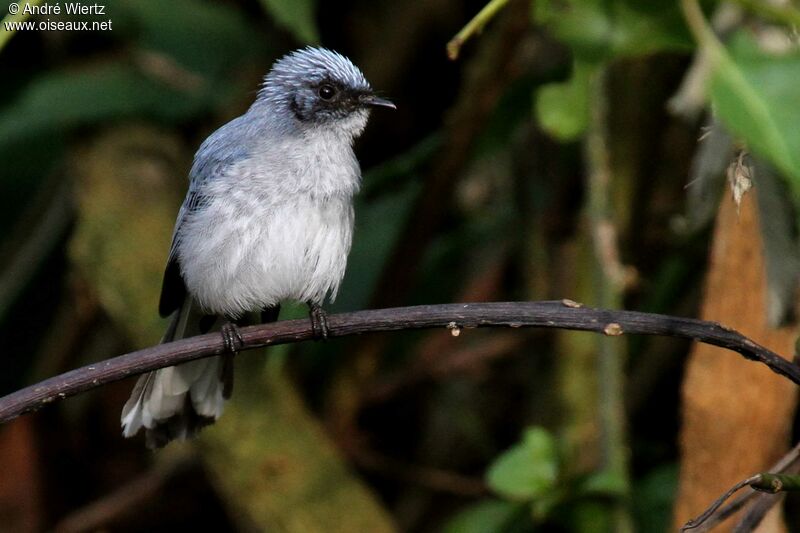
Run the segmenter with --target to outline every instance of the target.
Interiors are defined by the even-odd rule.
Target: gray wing
[[[186,288],[181,272],[177,251],[180,242],[182,226],[189,216],[205,206],[208,198],[204,193],[206,184],[225,175],[232,165],[247,157],[248,152],[244,143],[239,142],[240,136],[231,134],[237,132],[237,124],[245,118],[239,117],[217,130],[203,143],[195,156],[190,175],[189,189],[178,213],[164,275],[159,305],[159,314],[163,317],[168,316],[181,307],[186,297]]]

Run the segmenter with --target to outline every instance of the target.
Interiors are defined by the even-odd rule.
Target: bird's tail
[[[131,437],[144,427],[146,434],[146,443],[149,448],[163,447],[172,440],[189,438],[221,416],[225,400],[229,398],[232,387],[232,355],[205,358],[147,373],[140,377],[122,411],[121,420],[124,437]],[[200,333],[200,324],[203,318],[189,297],[173,316],[161,343],[188,337]]]

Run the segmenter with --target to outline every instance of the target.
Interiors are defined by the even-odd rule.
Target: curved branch
[[[800,367],[733,330],[717,323],[694,319],[638,312],[588,308],[569,300],[540,302],[511,302],[448,304],[381,309],[331,315],[327,321],[332,338],[366,333],[444,327],[450,329],[454,335],[462,328],[489,327],[537,327],[592,331],[612,336],[627,334],[657,335],[686,338],[732,350],[751,360],[761,362],[777,373],[800,385]],[[156,369],[223,353],[223,339],[217,332],[148,348],[89,365],[54,377],[0,398],[0,424],[53,402],[117,380]],[[244,350],[313,339],[309,320],[300,319],[241,328]]]

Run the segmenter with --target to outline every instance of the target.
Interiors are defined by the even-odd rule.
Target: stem
[[[713,30],[708,24],[700,6],[697,0],[681,0],[681,6],[688,27],[693,36],[700,46],[710,48],[709,52],[717,59],[717,55],[722,51],[722,46],[716,37]]]
[[[24,8],[26,5],[35,6],[41,3],[41,0],[28,0],[26,1],[18,2],[19,8],[19,12],[15,14],[7,13],[0,24],[0,52],[15,33],[16,32],[6,29],[6,25],[23,22],[29,17],[29,13],[24,13]]]
[[[695,319],[630,311],[619,311],[589,308],[568,300],[539,302],[504,302],[432,305],[362,311],[328,316],[330,337],[340,337],[371,332],[437,328],[450,330],[483,327],[535,327],[577,330],[617,335],[624,333],[668,336],[692,339],[738,352],[747,359],[763,363],[777,373],[800,385],[800,367],[733,330],[717,323]],[[0,398],[0,423],[67,397],[131,376],[197,359],[222,354],[224,347],[222,336],[218,333],[211,333],[148,348],[89,365],[60,375]],[[266,346],[298,342],[314,338],[308,319],[299,319],[247,327],[240,329],[244,342],[243,351]]]
[[[460,30],[457,35],[448,42],[446,47],[448,58],[453,61],[457,60],[461,47],[470,37],[481,32],[485,25],[507,4],[508,0],[491,0],[483,9]]]
[[[697,531],[708,531],[745,507],[750,506],[743,520],[753,513],[761,513],[764,506],[763,515],[775,504],[776,500],[765,502],[764,498],[769,498],[769,495],[753,490],[741,496],[722,508],[716,507],[703,513],[704,517],[701,528]],[[800,468],[800,444],[797,444],[768,470],[772,473],[783,473],[796,474]],[[695,523],[701,519],[699,517],[694,519]]]
[[[779,492],[788,491],[800,491],[800,475],[786,474],[761,473],[756,476],[756,480],[750,483],[751,488],[757,490],[774,494]]]
[[[606,71],[601,67],[592,80],[590,119],[586,142],[587,186],[588,193],[587,204],[588,221],[595,256],[593,277],[598,305],[605,307],[621,307],[626,276],[625,268],[620,262],[616,223],[611,199],[613,174],[608,137],[608,102],[606,92]],[[623,497],[614,503],[613,518],[615,531],[625,532],[633,529],[627,501],[630,491],[630,481],[628,467],[628,451],[624,397],[624,374],[625,350],[622,343],[606,337],[598,340],[598,406],[601,436],[602,470],[604,477],[614,491]]]
[[[715,501],[703,514],[686,522],[681,528],[681,532],[687,531],[703,525],[706,520],[713,515],[720,506],[736,492],[756,481],[758,476],[753,476],[738,483],[732,487]]]
[[[755,475],[741,481],[736,484],[711,504],[701,515],[688,521],[682,526],[681,531],[686,531],[697,528],[701,526],[708,526],[707,522],[713,516],[726,500],[727,500],[736,492],[747,486],[757,491],[773,494],[790,491],[795,492],[800,490],[800,475],[792,474],[785,474],[764,472]],[[702,530],[706,530],[709,528],[705,527]]]

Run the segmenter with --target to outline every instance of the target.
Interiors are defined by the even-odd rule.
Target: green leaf
[[[683,16],[676,1],[671,0],[619,0],[611,3],[613,28],[612,39],[612,50],[616,56],[634,57],[672,50],[688,51],[694,49],[694,43],[686,27]]]
[[[574,140],[584,133],[589,121],[589,85],[594,68],[603,63],[622,57],[636,57],[666,50],[691,50],[693,45],[676,2],[669,0],[536,0],[533,7],[534,21],[543,26],[572,49],[575,65],[571,78],[564,82],[548,84],[540,88],[535,97],[535,111],[541,127],[555,138],[564,141]]]
[[[160,0],[109,0],[108,14],[114,19],[114,36],[132,40],[140,49],[161,54],[193,73],[212,78],[227,75],[249,55],[255,52],[254,42],[258,42],[258,35],[243,14],[225,3],[202,0],[171,0],[167,2]]]
[[[263,6],[274,18],[276,22],[287,29],[292,32],[299,41],[310,44],[315,44],[319,43],[319,36],[315,20],[315,9],[314,0],[261,0]]]
[[[491,466],[487,474],[487,480],[491,488],[499,494],[510,499],[519,500],[531,500],[545,496],[554,488],[558,474],[558,463],[556,442],[552,435],[543,428],[534,427],[526,430],[522,441],[499,456]]]
[[[800,108],[800,53],[793,53],[777,56],[762,53],[755,42],[741,31],[732,40],[728,50],[729,54],[722,54],[713,74],[710,87],[710,95],[715,112],[730,130],[745,141],[753,152],[769,160],[790,179],[796,197],[800,198]]]
[[[677,3],[669,0],[538,0],[534,4],[533,14],[535,22],[543,25],[557,37],[571,47],[575,56],[585,61],[600,61],[622,56],[640,56],[664,50],[692,48],[692,41],[686,29]]]
[[[0,112],[0,145],[48,133],[64,133],[73,128],[121,118],[136,117],[172,122],[193,116],[225,101],[232,92],[231,71],[253,52],[254,32],[242,15],[228,6],[205,0],[109,0],[107,13],[114,20],[114,29],[107,37],[135,44],[126,48],[132,61],[102,63],[92,62],[87,68],[48,71],[26,85]]]
[[[569,45],[573,50],[574,54],[584,60],[591,61],[598,61],[608,56],[610,52],[612,28],[612,23],[609,10],[598,0],[573,0],[569,1],[549,0],[538,0],[533,3],[533,15],[535,23],[543,25],[560,40]]]
[[[597,67],[593,64],[576,62],[574,66],[571,78],[565,82],[548,84],[541,87],[535,97],[535,112],[539,123],[544,130],[552,136],[562,141],[571,141],[582,135],[588,126],[589,118],[589,101],[591,78]]]
[[[75,127],[121,117],[144,116],[165,121],[171,121],[189,116],[206,106],[213,96],[205,92],[188,92],[176,90],[144,76],[133,67],[117,64],[105,64],[78,71],[50,72],[30,83],[21,96],[0,113],[0,143],[34,137],[45,132],[66,131]]]
[[[515,520],[522,510],[521,504],[497,500],[486,500],[477,503],[460,512],[447,522],[442,533],[504,533],[508,531]]]
[[[596,495],[610,497],[623,497],[626,493],[626,480],[617,473],[607,469],[603,469],[591,474],[584,479],[576,489],[581,495]]]

